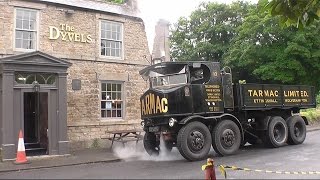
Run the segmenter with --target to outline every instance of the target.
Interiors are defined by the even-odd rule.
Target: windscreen
[[[172,87],[178,85],[185,84],[187,83],[187,79],[186,68],[184,65],[173,65],[169,66],[157,66],[149,71],[149,75],[151,87],[152,88],[164,89]]]

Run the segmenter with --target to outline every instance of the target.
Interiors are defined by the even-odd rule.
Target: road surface
[[[173,179],[204,179],[204,173],[200,168],[206,161],[189,162],[183,159],[174,147],[173,152],[166,154],[162,154],[156,158],[151,158],[144,152],[139,151],[143,148],[139,147],[137,149],[133,148],[119,149],[115,150],[124,160],[120,162],[91,164],[52,168],[14,172],[0,173],[0,179],[7,179],[11,178],[18,179],[44,179],[48,178],[53,179],[63,178],[82,179]],[[271,149],[260,147],[247,146],[239,151],[236,155],[225,157],[219,157],[212,149],[209,156],[214,158],[216,164],[223,164],[233,166],[244,167],[254,169],[278,171],[320,171],[320,131],[308,132],[306,141],[301,145],[291,146],[287,146],[279,148]],[[261,172],[251,172],[227,170],[227,178],[230,179],[320,179],[320,174],[316,175],[299,175],[277,174]],[[224,178],[217,169],[216,169],[217,178]]]

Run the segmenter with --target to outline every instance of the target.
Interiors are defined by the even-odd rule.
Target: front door
[[[48,138],[47,134],[48,130],[48,92],[24,92],[24,139],[26,150],[27,155],[40,155],[47,154],[48,146]]]

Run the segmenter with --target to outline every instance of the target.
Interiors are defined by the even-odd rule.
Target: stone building
[[[170,23],[167,21],[163,19],[160,19],[157,23],[155,27],[155,35],[153,44],[152,57],[152,63],[154,64],[165,61],[170,61],[170,53],[169,34],[169,29]]]
[[[19,129],[23,131],[26,148],[39,153],[52,155],[59,154],[68,154],[70,150],[89,147],[94,144],[104,146],[107,140],[100,140],[109,136],[108,132],[114,130],[140,128],[140,108],[139,97],[147,87],[147,83],[139,76],[139,70],[149,64],[149,54],[146,35],[143,22],[127,4],[121,5],[111,4],[104,1],[66,0],[0,0],[0,130],[1,159],[14,159],[16,155]]]

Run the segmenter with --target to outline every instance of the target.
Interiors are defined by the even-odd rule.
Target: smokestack
[[[125,0],[125,4],[133,10],[131,11],[137,12],[138,14],[139,11],[138,4],[137,0]]]

